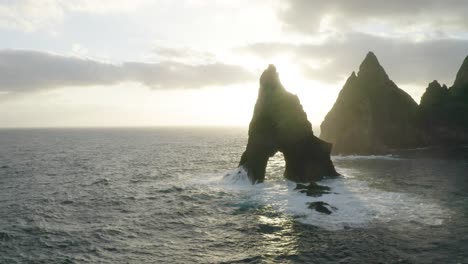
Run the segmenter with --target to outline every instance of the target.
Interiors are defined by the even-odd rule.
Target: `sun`
[[[319,134],[318,129],[325,116],[332,107],[340,90],[340,86],[345,81],[332,84],[327,83],[316,80],[312,77],[305,74],[301,65],[295,62],[294,57],[289,54],[276,54],[267,59],[263,59],[248,57],[236,57],[237,62],[253,72],[258,72],[258,78],[264,69],[270,64],[275,65],[281,82],[286,90],[298,96],[303,107],[308,117],[314,128],[314,133]],[[254,102],[256,96],[256,92],[252,92],[235,98],[237,102],[245,102],[245,98],[249,98],[249,102]],[[250,119],[251,109],[243,111],[239,111],[239,116],[242,112],[242,120]],[[252,88],[258,88],[258,83],[254,83]]]
[[[291,58],[284,56],[276,56],[271,62],[271,64],[274,64],[276,68],[279,75],[280,80],[285,88],[289,91],[293,93],[297,94],[298,90],[302,85],[303,87],[305,79],[302,75],[302,72],[300,68],[297,64],[291,62]]]

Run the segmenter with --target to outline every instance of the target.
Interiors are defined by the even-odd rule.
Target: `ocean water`
[[[234,128],[150,128],[144,129],[0,129],[0,263],[468,263],[468,148],[446,149],[418,149],[385,156],[335,156],[333,160],[342,177],[324,180],[320,184],[331,187],[331,193],[318,197],[308,197],[294,190],[295,185],[282,177],[284,162],[280,153],[269,160],[266,182],[253,186],[247,182],[245,172],[235,169],[247,141],[247,130]],[[330,216],[308,209],[307,203],[323,200],[335,208]]]

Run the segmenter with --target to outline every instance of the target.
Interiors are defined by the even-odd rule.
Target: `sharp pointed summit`
[[[359,76],[376,79],[389,80],[389,78],[383,67],[380,64],[376,56],[373,52],[368,52],[365,58],[361,64],[359,68],[358,76]]]
[[[361,64],[357,75],[351,74],[342,89],[333,107],[326,116],[321,126],[321,138],[333,144],[333,152],[343,154],[364,154],[385,153],[394,148],[404,148],[418,145],[417,132],[415,121],[418,104],[406,93],[395,85],[389,78],[374,53],[369,52]]]
[[[360,69],[368,67],[373,67],[380,66],[380,64],[375,54],[371,51],[369,52],[368,52],[365,58],[361,64],[360,67]]]

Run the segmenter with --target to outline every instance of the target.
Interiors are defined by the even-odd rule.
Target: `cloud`
[[[151,1],[147,0],[77,0],[70,1],[66,0],[16,0],[12,1],[6,0],[0,0],[0,27],[5,28],[25,31],[29,32],[44,29],[53,29],[64,21],[68,13],[76,12],[80,13],[101,14],[119,14],[130,13],[135,11]]]
[[[141,82],[153,88],[159,89],[164,88],[198,88],[207,86],[226,85],[253,81],[254,77],[251,73],[239,66],[218,63],[195,65],[191,65],[168,61],[157,64],[131,62],[123,64],[122,68],[125,74],[130,78],[127,79]]]
[[[15,50],[0,50],[0,92],[19,93],[72,86],[110,85],[128,81],[140,82],[154,89],[193,88],[199,88],[207,86],[224,85],[249,82],[254,79],[252,74],[239,66],[219,63],[192,65],[169,61],[157,63],[125,62],[118,65],[105,63],[93,60],[74,57],[68,57],[35,51]]]
[[[447,0],[443,1],[437,0],[394,0],[390,1],[386,0],[355,0],[351,1],[347,0],[326,1],[318,0],[287,0],[285,3],[286,7],[278,10],[278,16],[288,28],[305,33],[315,33],[323,29],[324,22],[328,22],[332,21],[335,27],[342,30],[349,30],[353,27],[355,31],[360,31],[360,27],[365,24],[370,24],[370,28],[378,30],[377,25],[395,25],[400,28],[410,29],[416,26],[425,26],[433,30],[451,28],[468,28],[468,21],[465,16],[468,12],[468,2],[463,0]]]
[[[144,5],[153,2],[150,0],[98,0],[100,1],[92,0],[76,0],[72,1],[64,0],[55,0],[58,4],[62,5],[64,9],[72,11],[91,13],[106,14],[106,13],[115,14],[119,14],[133,12],[144,6]]]
[[[259,43],[252,44],[243,48],[243,50],[267,60],[272,58],[276,54],[289,54],[291,60],[301,66],[305,77],[332,83],[340,82],[359,66],[368,51],[373,51],[391,78],[398,83],[426,85],[430,81],[438,79],[449,84],[452,83],[463,59],[468,55],[468,40],[458,39],[444,39],[416,42],[406,39],[398,39],[381,37],[358,33],[352,33],[340,38],[331,38],[320,44]]]
[[[0,1],[0,27],[4,28],[15,29],[26,31],[33,31],[39,28],[48,28],[63,20],[64,16],[63,9],[58,5],[56,0],[40,0],[36,1],[32,0],[19,0],[15,1]]]
[[[176,47],[160,46],[156,46],[153,50],[155,55],[159,58],[162,59],[180,62],[211,62],[215,61],[216,55],[208,52],[200,51],[187,47]]]

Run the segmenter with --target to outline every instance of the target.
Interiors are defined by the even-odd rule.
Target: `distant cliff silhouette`
[[[333,144],[333,152],[343,154],[365,154],[384,153],[392,149],[414,147],[421,143],[416,121],[418,106],[416,102],[390,79],[374,54],[370,51],[360,66],[358,75],[353,72],[344,85],[334,105],[321,124],[321,138]]]
[[[466,57],[456,76],[455,82],[452,87],[448,88],[444,85],[442,86],[436,81],[431,82],[422,97],[419,110],[421,118],[422,126],[425,132],[425,140],[428,145],[449,145],[468,144],[468,57]]]
[[[249,126],[249,135],[247,147],[241,158],[239,165],[245,169],[252,183],[264,182],[265,170],[269,158],[279,151],[284,154],[286,165],[284,176],[293,181],[302,183],[315,182],[325,176],[336,176],[337,174],[330,158],[331,144],[321,140],[313,134],[311,123],[307,120],[307,116],[303,109],[297,96],[287,92],[281,83],[275,67],[271,65],[261,74],[259,92],[252,119]]]
[[[373,53],[369,52],[360,67],[357,75],[353,72],[344,85],[334,105],[321,124],[321,138],[333,144],[333,152],[340,154],[371,154],[388,153],[396,149],[412,148],[422,146],[468,144],[468,56],[465,60],[457,75],[454,85],[450,88],[440,85],[436,80],[429,84],[419,106],[410,96],[391,81]]]
[[[247,147],[241,158],[239,166],[245,169],[252,183],[264,182],[265,170],[269,158],[279,151],[283,153],[286,161],[285,177],[296,182],[315,182],[325,176],[335,176],[337,173],[330,158],[330,152],[341,154],[377,154],[390,153],[394,150],[436,145],[449,146],[463,144],[468,144],[468,56],[464,61],[456,76],[453,86],[449,88],[434,81],[430,83],[423,96],[419,105],[404,91],[391,80],[373,52],[369,52],[360,66],[358,74],[352,73],[342,88],[334,105],[322,122],[320,139],[314,135],[310,124],[297,96],[287,92],[281,83],[275,67],[271,65],[261,75],[259,92],[252,119],[249,126],[249,135]]]

